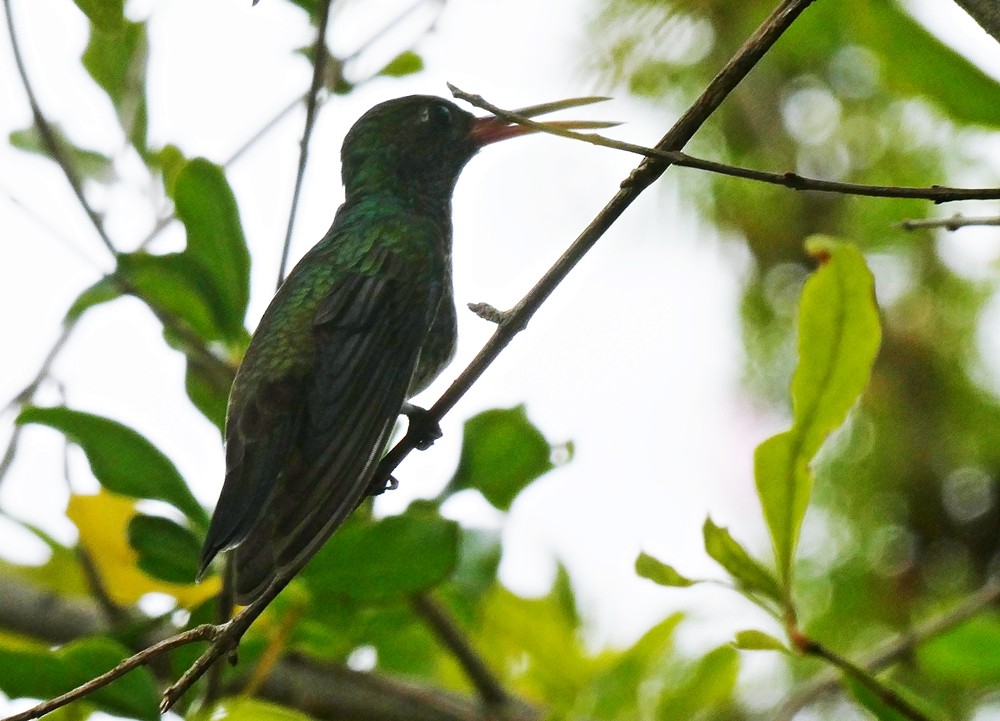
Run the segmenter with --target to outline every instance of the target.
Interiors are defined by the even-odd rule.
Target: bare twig
[[[443,606],[428,593],[418,593],[411,598],[411,604],[418,615],[422,617],[436,634],[439,639],[452,653],[459,662],[481,698],[487,706],[504,706],[512,699],[500,682],[471,645],[461,629]]]
[[[949,231],[955,231],[963,227],[978,226],[1000,226],[1000,216],[984,217],[965,217],[960,214],[956,214],[948,218],[914,219],[905,220],[897,224],[899,228],[908,231],[931,228],[942,228]]]
[[[25,67],[13,21],[10,0],[3,0],[11,45],[19,75],[32,111],[34,123],[48,152],[60,167],[78,200],[108,251],[114,256],[117,252],[110,238],[103,227],[102,221],[86,199],[83,192],[82,182],[62,148],[50,124],[42,113]]]
[[[165,691],[161,699],[160,708],[162,714],[172,707],[213,665],[221,657],[234,651],[237,647],[242,637],[253,623],[290,580],[291,576],[276,578],[262,594],[227,623],[211,627],[218,631],[211,639],[211,645],[187,670],[178,680]]]
[[[278,272],[277,287],[281,286],[285,276],[300,194],[308,156],[308,148],[316,115],[317,99],[323,79],[323,75],[327,54],[325,40],[326,31],[329,15],[331,0],[322,0],[319,7],[319,21],[312,55],[313,71],[311,86],[306,98],[306,119],[300,146],[299,161],[284,243]]]
[[[987,200],[1000,199],[1000,188],[958,188],[936,185],[926,187],[884,186],[830,181],[805,177],[793,172],[776,173],[751,169],[699,158],[681,152],[647,147],[605,137],[595,133],[581,133],[552,124],[534,120],[491,104],[479,95],[467,93],[450,84],[448,85],[454,96],[506,120],[546,133],[636,154],[663,159],[674,165],[693,168],[727,176],[747,179],[787,187],[795,190],[825,192],[872,197],[919,199],[930,200],[937,204],[962,200]],[[905,221],[901,225],[905,230],[914,227],[931,227],[920,223],[935,223],[935,221]],[[991,221],[965,224],[1000,225],[999,218]],[[944,226],[951,230],[958,226],[945,222]]]
[[[953,629],[990,607],[1000,604],[1000,583],[992,582],[985,585],[974,594],[954,608],[936,617],[919,624],[911,631],[869,654],[858,664],[870,674],[880,671],[905,658],[920,645]],[[824,696],[841,688],[840,674],[832,672],[820,674],[785,703],[778,714],[777,721],[790,721],[800,710]]]
[[[6,409],[8,409],[28,403],[32,400],[39,387],[49,375],[51,367],[59,353],[67,342],[75,326],[75,320],[64,323],[60,334],[43,361],[35,376],[27,386],[21,391],[7,404]],[[15,458],[23,427],[15,424],[0,463],[0,483],[1,485]]]
[[[31,708],[2,720],[5,721],[26,721],[40,717],[88,695],[118,679],[139,666],[144,665],[164,653],[197,641],[210,641],[220,634],[219,627],[209,624],[204,624],[166,639],[143,650],[126,659],[109,671],[62,695],[38,704]]]
[[[669,168],[671,162],[665,158],[647,156],[621,184],[621,189],[527,294],[509,311],[495,314],[501,320],[495,332],[473,360],[427,412],[428,422],[438,422],[473,385],[563,280],[637,197]],[[674,151],[682,147],[764,55],[798,16],[814,0],[783,0],[712,81],[702,94],[655,147],[655,151]],[[408,433],[383,457],[376,475],[386,479],[409,452],[415,448],[420,439]]]

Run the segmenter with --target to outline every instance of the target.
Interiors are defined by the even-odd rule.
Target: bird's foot
[[[419,450],[426,450],[439,438],[443,435],[438,422],[432,419],[427,410],[406,402],[400,412],[408,417],[408,423],[407,436],[414,438],[414,446]]]
[[[394,476],[390,475],[383,481],[378,478],[373,478],[366,492],[365,496],[377,496],[387,491],[396,490],[399,486],[399,482]]]

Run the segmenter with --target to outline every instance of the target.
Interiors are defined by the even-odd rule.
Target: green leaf
[[[1000,647],[1000,613],[990,612],[973,618],[944,634],[933,637],[917,648],[916,657],[921,671],[929,677],[945,685],[952,684],[988,688],[1000,685],[1000,656],[997,652]]]
[[[242,228],[235,199],[221,168],[202,158],[197,158],[188,162],[177,175],[174,187],[174,198],[177,216],[184,225],[187,233],[187,245],[183,254],[198,271],[198,280],[203,299],[213,311],[223,340],[240,341],[244,334],[243,324],[249,297],[249,280],[250,258]]]
[[[655,718],[665,721],[683,721],[687,719],[700,718],[704,710],[724,708],[732,700],[739,668],[739,656],[733,647],[726,645],[717,648],[708,653],[677,683],[666,684],[666,688],[657,705]]]
[[[940,40],[918,22],[899,3],[879,2],[867,5],[863,21],[855,25],[863,43],[878,50],[884,61],[887,85],[897,97],[906,94],[931,98],[956,121],[995,126],[1000,125],[1000,106],[994,100],[1000,92],[1000,84],[975,64]]]
[[[592,699],[586,713],[588,717],[607,719],[639,718],[640,687],[648,678],[659,676],[662,672],[664,664],[669,663],[676,628],[684,618],[684,613],[675,613],[651,628],[606,671],[598,675],[588,692]]]
[[[770,438],[757,447],[754,458],[755,479],[775,551],[779,574],[786,589],[790,586],[792,564],[813,481],[809,464],[830,432],[840,425],[868,381],[880,341],[880,328],[872,277],[857,247],[822,237],[815,237],[806,242],[807,251],[820,262],[820,267],[806,282],[801,295],[798,324],[799,362],[792,380],[793,423],[791,429]]]
[[[147,154],[147,159],[151,166],[159,169],[162,173],[164,190],[168,196],[173,197],[175,192],[177,177],[188,161],[178,147],[172,144],[168,144],[156,151]]]
[[[552,468],[550,444],[527,417],[524,406],[512,408],[488,410],[469,419],[465,424],[461,454],[457,470],[444,493],[450,493],[470,488],[478,489],[488,501],[500,510],[508,510],[516,495],[531,482]]]
[[[221,372],[218,366],[210,366],[195,355],[188,355],[185,379],[185,388],[189,397],[196,408],[200,411],[219,429],[220,433],[224,431],[228,398],[234,377],[232,372]]]
[[[750,599],[757,602],[753,595],[757,594],[781,604],[783,596],[780,587],[773,574],[749,554],[731,535],[727,529],[718,526],[708,517],[703,527],[704,544],[707,553],[730,573],[741,591],[751,594]]]
[[[50,128],[60,149],[68,156],[68,162],[81,177],[103,183],[109,183],[117,177],[110,158],[100,152],[80,148],[70,141],[57,124],[50,123]],[[10,144],[18,149],[51,158],[50,152],[36,126],[33,125],[25,129],[11,132],[9,136]]]
[[[168,322],[183,321],[198,337],[207,341],[218,340],[225,334],[222,328],[221,307],[214,304],[215,289],[208,273],[198,261],[186,252],[163,255],[152,255],[143,251],[119,255],[116,274],[121,283],[160,314],[166,314]]]
[[[124,21],[112,32],[105,31],[96,24],[92,25],[89,42],[82,56],[82,63],[94,80],[108,95],[113,104],[125,134],[140,152],[144,154],[146,145],[147,113],[145,91],[145,82],[148,47],[145,24]]]
[[[122,291],[112,277],[106,276],[79,294],[67,312],[64,321],[66,323],[72,323],[78,320],[90,308],[116,299],[122,295]]]
[[[671,566],[643,552],[637,558],[635,564],[636,573],[641,577],[651,580],[660,585],[671,587],[688,587],[698,582],[682,575]]]
[[[112,639],[96,637],[73,642],[54,652],[50,648],[40,645],[11,642],[0,638],[0,689],[10,698],[51,698],[66,692],[111,669],[131,654],[125,647]],[[158,707],[159,697],[149,669],[139,667],[88,696],[87,700],[105,711],[114,715],[153,721],[159,718]]]
[[[88,18],[94,26],[105,32],[112,33],[118,31],[125,22],[124,11],[124,0],[75,0],[78,7]]]
[[[128,527],[128,544],[138,553],[138,565],[140,569],[154,577],[171,583],[190,584],[195,582],[199,566],[201,542],[191,531],[177,523],[166,518],[139,514],[132,518]]]
[[[771,650],[778,651],[788,654],[789,650],[783,642],[771,635],[761,631],[752,629],[737,632],[733,643],[734,647],[741,650]]]
[[[395,77],[401,77],[419,72],[424,69],[424,63],[422,57],[410,49],[401,53],[397,56],[378,73],[381,75]]]
[[[428,513],[408,513],[369,524],[357,523],[340,528],[303,571],[303,577],[320,601],[327,596],[366,600],[383,600],[410,594],[436,586],[449,576],[456,565],[458,554],[458,527],[456,523]]]
[[[175,506],[200,527],[207,527],[208,519],[207,514],[192,494],[172,462],[139,433],[115,421],[64,407],[28,407],[23,409],[17,419],[18,424],[34,423],[48,426],[60,431],[82,448],[98,481],[110,491],[133,498],[147,498],[165,501]]]
[[[313,721],[313,717],[285,706],[242,696],[237,696],[220,700],[213,709],[211,717],[214,721]]]

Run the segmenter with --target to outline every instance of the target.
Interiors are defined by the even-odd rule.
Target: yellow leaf
[[[138,569],[136,552],[129,546],[127,539],[128,524],[136,514],[134,500],[103,490],[94,495],[71,495],[67,509],[67,515],[79,531],[81,545],[90,557],[111,599],[119,605],[130,606],[145,594],[157,592],[175,597],[181,606],[190,608],[217,594],[221,584],[219,577],[213,577],[200,584],[174,584],[158,580]]]

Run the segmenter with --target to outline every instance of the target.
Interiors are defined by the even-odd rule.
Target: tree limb
[[[253,697],[282,704],[327,721],[404,721],[496,721],[496,709],[489,710],[476,698],[445,691],[429,686],[403,681],[376,673],[365,673],[291,654],[280,659],[253,693]],[[0,628],[22,634],[52,644],[63,644],[77,639],[106,633],[111,629],[97,602],[91,599],[74,599],[42,590],[26,582],[5,576],[0,597]],[[505,721],[540,721],[544,714],[516,699],[504,706]],[[228,684],[225,691],[235,694],[245,691],[248,679],[242,678]],[[145,661],[152,660],[148,648],[139,650]],[[164,680],[159,667],[152,667],[152,672]],[[187,637],[182,642],[189,643],[201,639]],[[28,719],[34,716],[19,715],[11,718]],[[50,706],[38,713],[55,708]]]
[[[647,156],[621,184],[620,190],[526,295],[509,311],[495,313],[500,321],[495,332],[471,362],[431,408],[427,410],[428,422],[439,422],[479,378],[578,263],[640,194],[670,167],[671,161],[665,158]],[[715,77],[699,97],[655,147],[656,151],[674,152],[682,148],[694,134],[813,0],[783,0],[778,6]],[[416,447],[419,439],[408,432],[383,458],[375,476],[387,479],[400,462]]]
[[[444,608],[429,592],[415,594],[411,599],[411,605],[419,616],[424,619],[440,640],[452,653],[461,665],[485,704],[492,707],[502,707],[508,705],[513,699],[469,642],[462,631]]]

